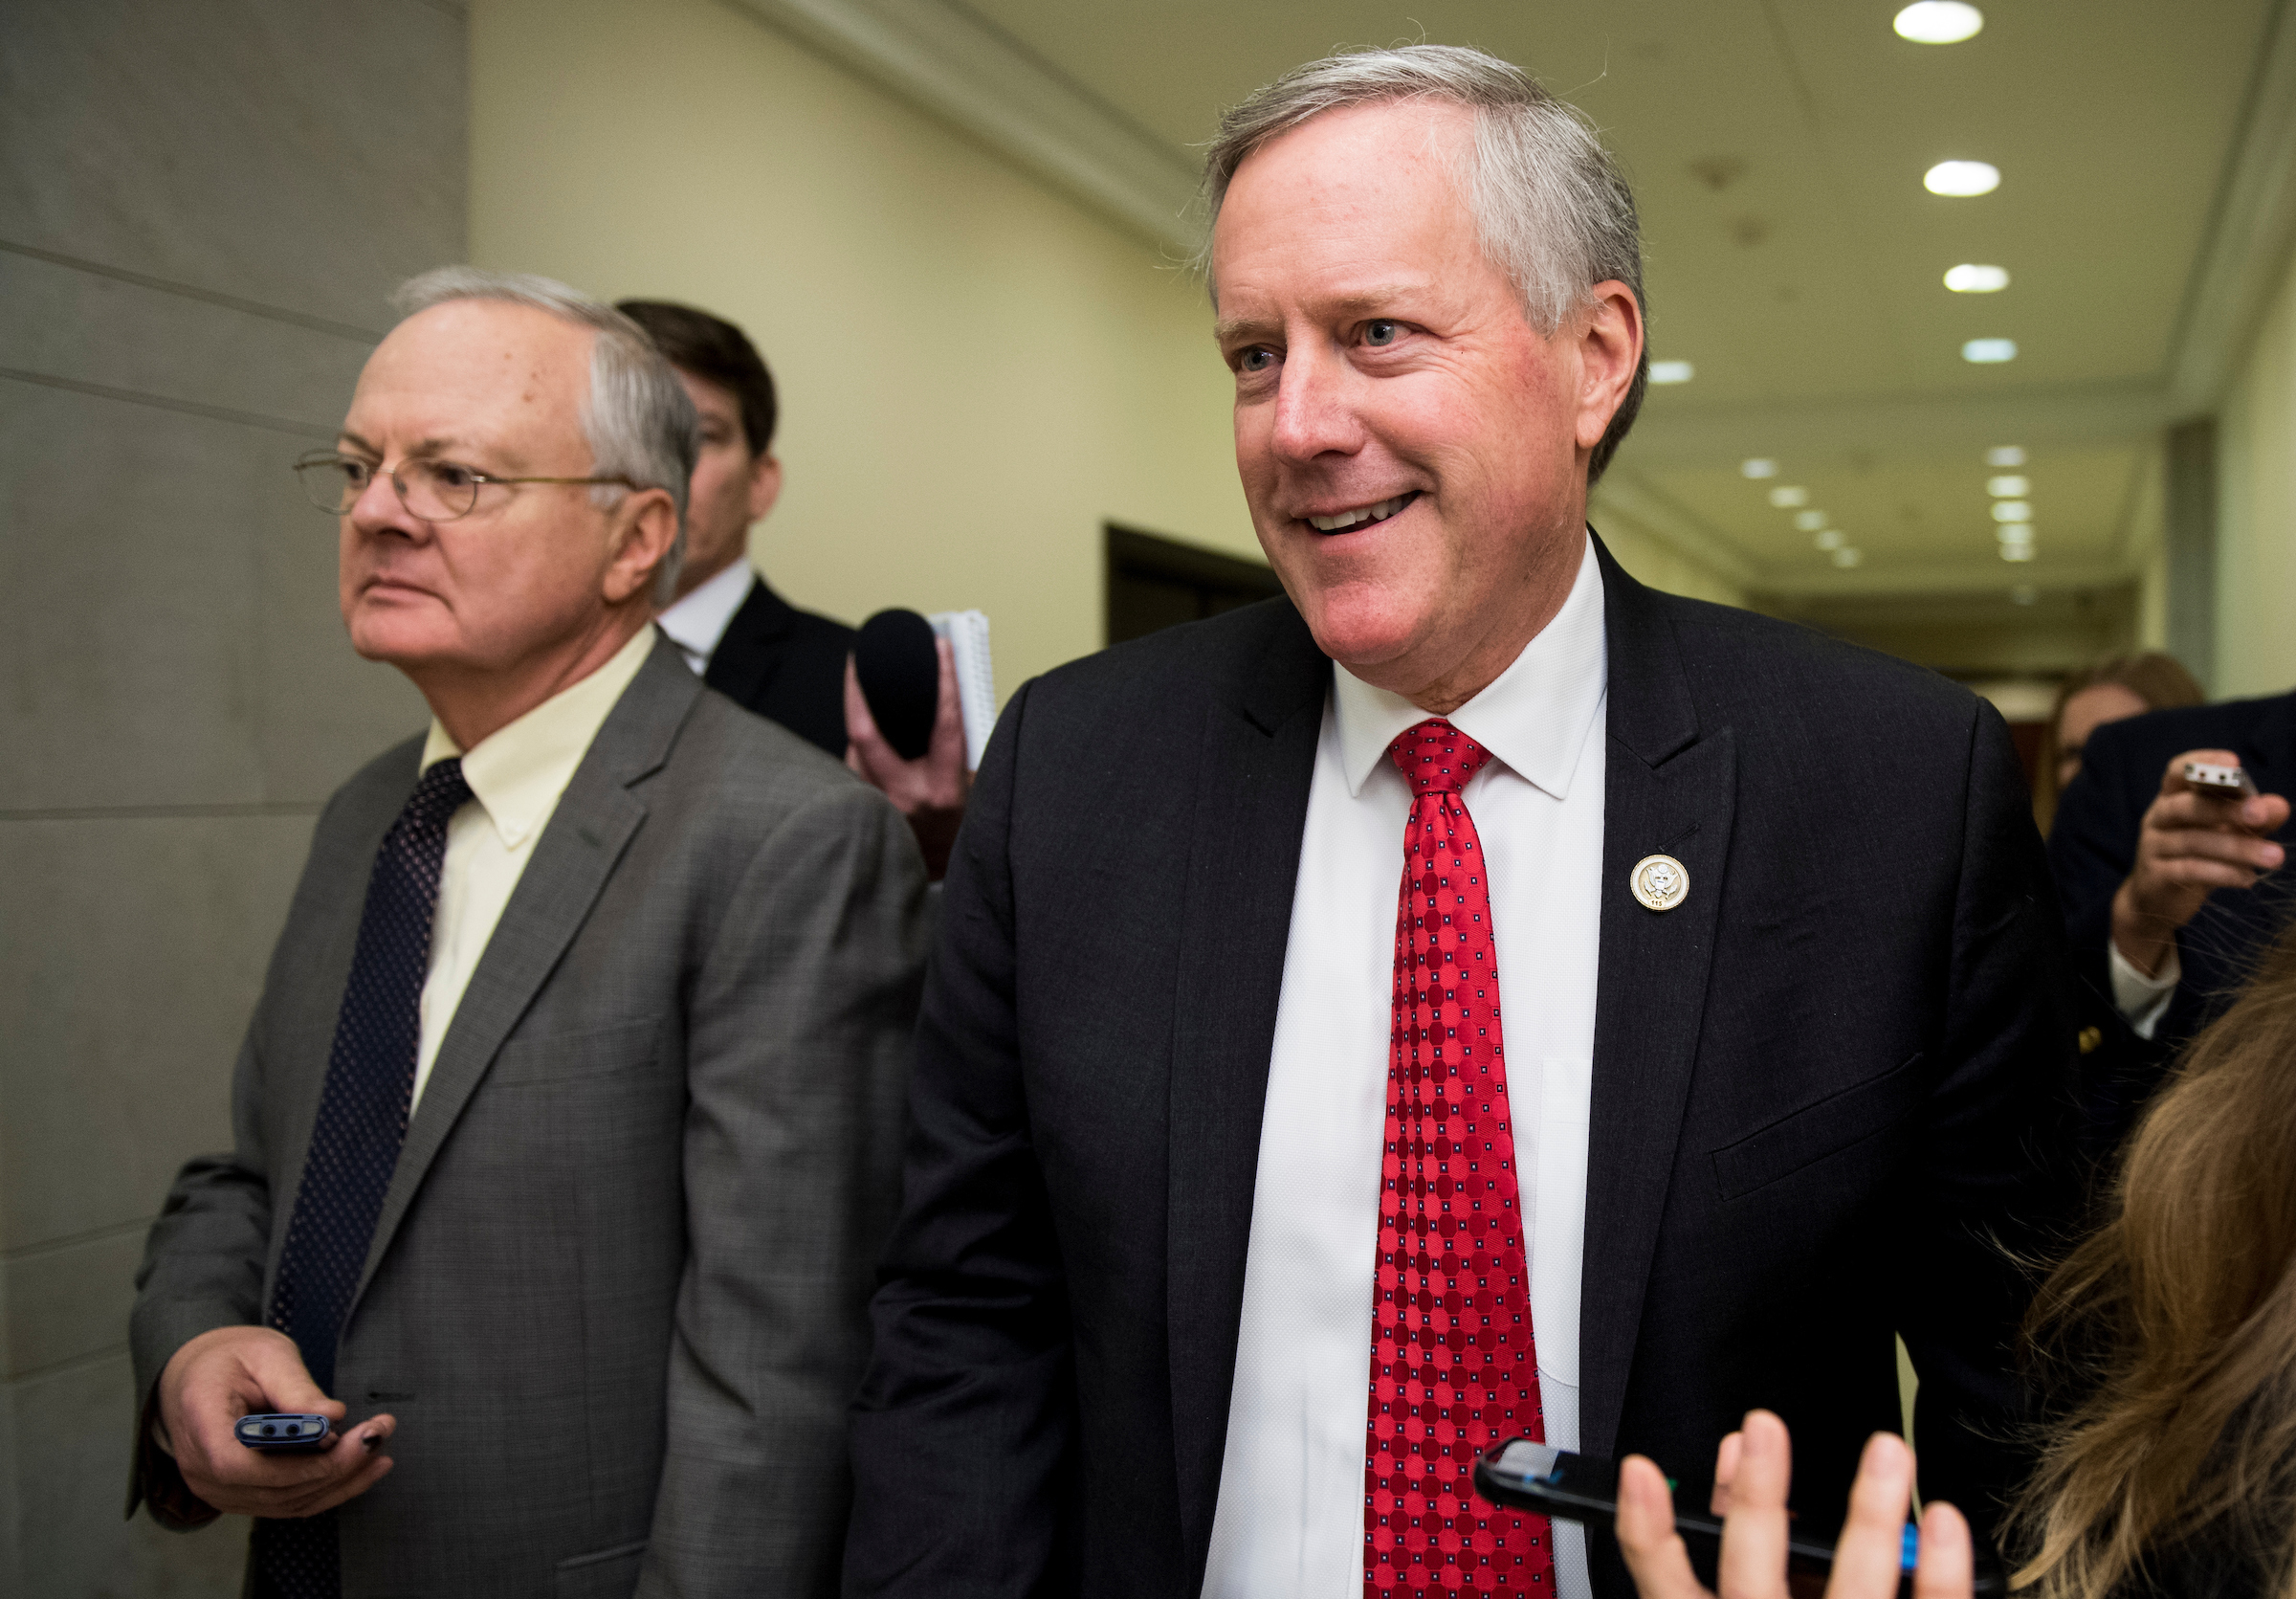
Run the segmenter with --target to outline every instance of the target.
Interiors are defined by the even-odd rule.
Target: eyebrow
[[[1358,317],[1382,308],[1397,299],[1430,287],[1424,280],[1413,282],[1400,281],[1370,285],[1317,303],[1323,314],[1342,318]],[[1280,326],[1280,322],[1272,322],[1264,318],[1243,317],[1217,320],[1214,330],[1215,341],[1224,347],[1241,340],[1253,340]]]
[[[468,446],[451,437],[433,437],[420,441],[408,452],[408,455],[434,454]],[[386,454],[382,449],[350,430],[344,429],[338,433],[338,441],[349,443],[367,453],[379,457]]]

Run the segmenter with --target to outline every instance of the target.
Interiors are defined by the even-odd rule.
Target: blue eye
[[[1273,352],[1263,347],[1257,347],[1245,351],[1238,361],[1238,371],[1254,373],[1266,370],[1275,360]]]
[[[1380,319],[1372,321],[1365,325],[1364,338],[1366,344],[1376,346],[1391,345],[1401,335],[1401,324],[1393,320]]]

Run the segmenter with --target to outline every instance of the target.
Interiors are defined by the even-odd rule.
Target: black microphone
[[[938,713],[939,667],[935,632],[923,616],[906,609],[888,609],[870,617],[859,630],[853,651],[857,681],[879,731],[894,750],[905,760],[915,760],[927,753]]]

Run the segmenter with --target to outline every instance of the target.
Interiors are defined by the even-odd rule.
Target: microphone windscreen
[[[855,675],[873,720],[888,744],[906,761],[920,758],[929,747],[938,703],[938,659],[933,629],[921,614],[903,609],[887,609],[869,618],[859,630],[854,648]]]

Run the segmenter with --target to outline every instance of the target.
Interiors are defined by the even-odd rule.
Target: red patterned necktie
[[[1499,991],[1485,858],[1459,789],[1490,756],[1446,722],[1428,719],[1397,737],[1388,751],[1414,788],[1398,916],[1366,1470],[1366,1596],[1460,1591],[1551,1594],[1554,1586],[1548,1519],[1479,1500],[1471,1489],[1474,1457],[1496,1442],[1519,1435],[1544,1441],[1501,1032]]]

